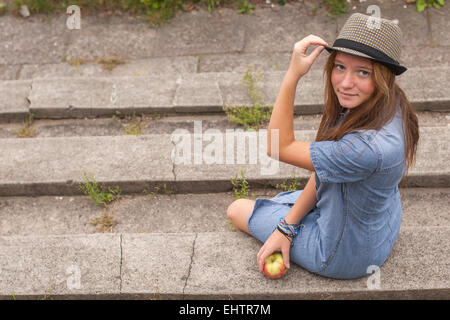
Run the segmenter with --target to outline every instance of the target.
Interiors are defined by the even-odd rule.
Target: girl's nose
[[[344,75],[344,77],[341,83],[342,86],[346,88],[350,88],[353,87],[354,83],[352,74],[350,72],[346,72]]]

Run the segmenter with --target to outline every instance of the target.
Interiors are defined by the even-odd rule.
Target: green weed
[[[95,219],[91,220],[90,224],[96,227],[97,231],[99,232],[103,232],[108,231],[112,232],[113,227],[119,223],[113,217],[106,212],[103,212],[100,217]]]
[[[137,135],[142,134],[142,132],[145,126],[145,124],[143,121],[144,116],[142,114],[138,120],[134,111],[132,116],[126,116],[126,120],[130,121],[130,123],[126,124],[125,127],[125,134],[130,135]]]
[[[50,283],[49,293],[43,296],[40,300],[53,300],[52,295],[51,297],[53,290],[53,285],[54,284]]]
[[[343,14],[348,12],[347,1],[345,0],[327,0],[328,10],[328,11],[327,15],[331,17],[336,18],[340,16]]]
[[[239,180],[236,174],[234,179],[230,179],[233,186],[233,189],[235,196],[236,199],[245,198],[247,198],[249,194],[249,184],[247,180],[245,179],[244,174],[244,170],[242,167],[240,171],[241,178]]]
[[[417,12],[421,12],[425,10],[428,7],[432,7],[439,8],[445,5],[445,0],[416,0],[416,10]]]
[[[239,124],[245,126],[245,130],[255,130],[259,128],[264,125],[263,123],[270,119],[272,112],[273,107],[258,107],[238,106],[234,106],[230,107],[225,105],[224,109],[230,121],[234,123]]]
[[[22,138],[26,138],[35,137],[38,133],[37,131],[32,128],[31,128],[34,116],[34,114],[30,114],[23,124],[23,126],[18,130],[12,132],[18,136],[16,137]]]
[[[241,14],[252,14],[255,7],[247,2],[246,0],[242,1],[241,1],[240,5],[240,9],[237,12]]]
[[[230,231],[235,232],[238,230],[233,224],[232,222],[228,220],[227,223],[227,227]]]
[[[7,8],[5,3],[1,2],[0,3],[0,15],[3,15],[6,11]]]
[[[124,131],[126,135],[137,135],[142,134],[143,129],[145,128],[144,115],[144,114],[139,115],[141,116],[136,116],[136,112],[133,112],[133,115],[128,115],[126,114],[122,115],[121,112],[116,110],[114,115],[112,116],[111,121],[115,121],[124,127]],[[122,120],[125,120],[126,124],[122,123]]]
[[[80,74],[79,69],[80,65],[90,62],[96,63],[100,65],[102,69],[107,71],[111,71],[116,67],[121,64],[125,64],[125,60],[121,57],[120,56],[102,57],[94,59],[73,58],[69,60],[67,60],[67,56],[66,54],[61,58],[62,62],[65,62],[72,66],[76,67],[76,71]]]
[[[299,184],[299,182],[295,176],[294,178],[290,185],[287,185],[285,180],[283,183],[279,184],[276,185],[276,188],[280,188],[284,191],[294,191],[298,190]]]
[[[114,189],[110,188],[106,191],[104,185],[100,187],[94,178],[92,174],[88,176],[86,173],[83,173],[83,182],[80,186],[81,191],[85,194],[93,199],[97,206],[102,206],[106,207],[109,203],[117,199],[121,199],[121,192],[118,186]]]
[[[98,58],[93,60],[94,62],[101,65],[102,69],[106,70],[107,71],[111,71],[116,67],[121,64],[125,64],[125,60],[122,57],[118,56],[114,56],[110,57],[104,57]]]
[[[265,104],[262,91],[258,87],[258,82],[260,82],[262,78],[263,74],[261,70],[258,70],[255,75],[252,72],[254,65],[250,65],[246,71],[240,83],[245,87],[247,93],[255,106],[264,106]]]
[[[273,106],[267,106],[264,100],[263,95],[257,84],[260,80],[262,76],[261,71],[258,71],[255,76],[250,70],[254,67],[251,65],[246,71],[244,76],[241,82],[253,103],[253,106],[232,106],[224,105],[223,108],[229,120],[237,124],[245,126],[246,130],[254,130],[264,125],[271,117]]]
[[[143,191],[144,194],[149,194],[152,196],[154,196],[158,194],[164,194],[169,195],[173,193],[174,191],[167,187],[166,184],[163,184],[163,187],[159,187],[157,186],[152,189],[155,191],[149,192],[146,190]]]

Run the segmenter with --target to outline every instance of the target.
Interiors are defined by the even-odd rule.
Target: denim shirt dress
[[[401,112],[399,108],[394,118],[379,130],[359,130],[351,132],[338,141],[328,141],[312,142],[310,146],[310,155],[315,171],[316,196],[317,202],[313,209],[301,220],[302,227],[290,250],[290,260],[309,271],[327,277],[341,279],[359,278],[372,273],[376,267],[381,267],[388,257],[397,238],[400,228],[402,212],[400,195],[398,187],[406,168],[405,162],[404,139]],[[264,243],[276,227],[281,217],[285,217],[303,190],[281,192],[272,199],[257,198],[247,223],[250,233]]]

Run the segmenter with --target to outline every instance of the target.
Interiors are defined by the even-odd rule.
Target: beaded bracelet
[[[280,222],[279,222],[278,226],[282,229],[288,234],[293,237],[297,236],[297,235],[299,231],[304,225],[300,224],[288,224],[285,219],[286,218],[280,218]]]
[[[293,239],[304,226],[303,224],[288,224],[284,218],[282,217],[280,220],[279,224],[277,225],[276,229],[290,240],[291,244],[292,247],[293,245]]]
[[[293,237],[292,237],[289,235],[282,229],[281,229],[278,225],[276,229],[281,233],[290,241],[291,245],[292,247],[293,245]]]

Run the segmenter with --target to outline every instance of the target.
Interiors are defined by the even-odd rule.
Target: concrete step
[[[0,197],[0,235],[5,236],[57,235],[72,234],[91,234],[99,232],[130,233],[195,233],[207,231],[212,232],[235,232],[236,230],[229,222],[225,214],[227,208],[235,198],[232,192],[227,193],[130,195],[126,195],[110,204],[107,208],[96,206],[94,201],[90,198],[85,196],[51,196],[29,197]],[[445,226],[450,227],[450,217],[447,212],[450,205],[450,188],[400,188],[403,212],[402,219],[402,226],[409,227],[422,227]],[[255,190],[251,189],[249,198],[271,198],[284,190],[278,189],[263,189]],[[90,223],[94,220],[100,218],[105,213],[117,224],[111,227],[107,227],[102,224],[95,226]]]
[[[23,298],[69,299],[73,298],[94,299],[104,298],[161,299],[173,298],[222,299],[340,299],[344,298],[423,299],[447,299],[450,293],[450,241],[450,226],[440,227],[402,227],[390,257],[377,273],[355,280],[333,280],[314,275],[293,264],[284,277],[276,281],[266,278],[257,268],[256,255],[261,245],[259,241],[241,232],[157,233],[141,234],[137,233],[39,236],[0,236],[0,299]]]
[[[59,137],[24,139],[1,139],[3,153],[0,154],[0,196],[74,195],[81,194],[80,183],[87,181],[89,175],[100,183],[112,188],[118,186],[123,193],[139,193],[163,186],[177,193],[226,192],[232,190],[231,178],[240,177],[241,168],[245,171],[244,176],[254,188],[272,186],[297,177],[301,186],[305,184],[310,175],[309,171],[269,158],[266,153],[267,130],[246,132],[235,130],[202,132],[201,122],[195,123],[194,134],[186,130],[180,130],[171,134],[153,134],[133,136]],[[450,174],[448,164],[448,145],[447,140],[450,133],[450,126],[444,127],[421,127],[420,132],[421,138],[418,150],[416,165],[402,182],[400,187],[450,187]],[[316,130],[299,130],[294,132],[297,140],[314,141]],[[216,148],[217,152],[222,158],[213,158],[212,146]]]
[[[171,134],[178,129],[185,129],[194,134],[195,122],[201,121],[202,130],[217,129],[225,133],[227,129],[242,129],[246,127],[232,122],[227,116],[219,114],[203,115],[148,115],[138,114],[134,116],[101,118],[87,119],[34,119],[29,127],[34,133],[33,137],[37,137],[41,138],[48,137],[114,136],[127,135],[127,129],[132,128],[139,128],[139,134]],[[450,112],[445,112],[417,111],[420,127],[444,127],[450,125]],[[317,114],[315,115],[294,115],[294,130],[318,130],[322,115]],[[19,136],[15,132],[19,131],[24,127],[23,123],[12,122],[10,123],[0,123],[0,138],[16,138]],[[268,122],[264,122],[263,127],[267,128]]]
[[[262,9],[259,3],[251,15],[237,14],[237,8],[215,8],[212,13],[205,8],[198,8],[189,12],[181,12],[168,23],[158,28],[148,28],[147,21],[138,20],[132,16],[104,16],[82,14],[82,28],[78,30],[70,30],[65,27],[67,17],[64,13],[46,16],[33,15],[27,19],[21,19],[12,15],[2,15],[2,54],[0,64],[15,78],[29,75],[31,71],[24,66],[37,64],[55,64],[75,58],[90,59],[99,57],[120,56],[126,60],[150,58],[194,58],[199,60],[190,62],[196,70],[206,71],[210,70],[225,71],[233,70],[242,65],[253,63],[266,68],[279,65],[287,69],[293,44],[310,34],[318,35],[326,41],[332,43],[348,17],[355,12],[366,13],[367,4],[355,1],[348,5],[349,12],[336,19],[330,18],[326,7],[317,9],[315,3],[287,3],[283,6],[262,4]],[[376,0],[372,2],[379,7],[383,17],[398,20],[403,32],[401,62],[408,67],[429,65],[448,64],[448,50],[449,40],[447,34],[449,9],[445,6],[437,10],[431,10],[426,14],[417,12],[414,5],[401,5],[392,1]],[[159,71],[162,65],[167,65],[167,60],[157,62],[138,71]],[[315,63],[316,66],[327,54],[321,54]],[[414,30],[425,30],[419,34]],[[169,68],[181,68],[178,66],[170,66]],[[0,67],[0,75],[5,72]],[[82,64],[79,69],[84,72]],[[260,58],[264,54],[269,57]]]
[[[112,116],[118,111],[122,113],[162,113],[179,114],[224,113],[223,106],[254,105],[242,82],[244,73],[228,72],[211,72],[207,73],[172,73],[142,77],[84,77],[36,78],[29,80],[0,81],[0,95],[8,97],[0,103],[0,121],[11,121],[25,118],[31,113],[37,118],[77,118],[107,116]],[[408,98],[416,110],[450,111],[450,96],[446,88],[450,80],[448,75],[450,67],[446,66],[437,67],[410,68],[404,76],[398,78],[398,83],[404,90]],[[295,114],[317,114],[323,111],[323,79],[321,70],[311,70],[299,83],[297,87],[294,109]],[[254,75],[255,83],[263,95],[266,104],[274,105],[286,71],[268,71],[263,73],[260,80]]]

